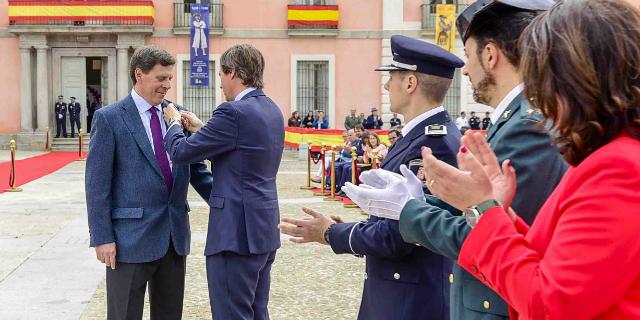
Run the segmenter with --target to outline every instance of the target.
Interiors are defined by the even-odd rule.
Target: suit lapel
[[[158,164],[144,127],[137,108],[131,96],[129,95],[121,106],[124,112],[122,114],[125,124],[142,152],[156,172],[163,178],[162,172]]]
[[[503,125],[515,114],[520,112],[520,106],[522,102],[523,97],[522,93],[514,99],[500,116],[497,122],[493,125],[491,127],[487,135],[487,141],[491,140],[492,138],[500,128]]]

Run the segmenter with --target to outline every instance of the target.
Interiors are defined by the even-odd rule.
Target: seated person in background
[[[298,111],[294,111],[292,114],[292,115],[288,120],[288,127],[300,127],[301,123],[302,122]]]
[[[379,137],[375,132],[370,132],[363,148],[364,152],[363,157],[363,163],[369,163],[373,164],[373,160],[374,158],[373,154],[376,153],[378,164],[382,162],[382,160],[386,157],[388,150],[387,146],[381,142]]]
[[[314,119],[313,124],[313,128],[316,129],[327,129],[328,127],[328,119],[324,116],[324,112],[322,111],[318,111],[317,113],[317,117]]]
[[[301,127],[306,128],[313,128],[314,120],[313,111],[309,111],[308,114],[303,120],[301,124]]]
[[[356,138],[355,136],[355,132],[352,128],[351,130],[345,130],[342,135],[344,142],[342,146],[337,146],[337,150],[341,152],[337,154],[336,163],[336,168],[339,163],[347,162],[351,162],[351,144],[352,138]],[[319,166],[316,176],[311,179],[311,181],[317,183],[321,183],[322,169],[330,170],[331,162],[331,151],[325,151],[325,157],[324,166]]]

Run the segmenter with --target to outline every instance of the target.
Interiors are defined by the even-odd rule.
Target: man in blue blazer
[[[190,247],[190,235],[187,196],[189,180],[203,198],[208,198],[211,192],[211,174],[204,163],[190,164],[171,163],[161,140],[168,127],[161,119],[163,106],[167,104],[163,97],[171,86],[172,71],[175,61],[169,53],[157,47],[149,46],[137,49],[130,61],[130,73],[134,86],[129,96],[108,107],[102,108],[95,113],[86,168],[85,184],[91,247],[95,247],[97,259],[106,264],[107,300],[107,319],[142,319],[145,291],[148,285],[151,319],[181,319],[186,265],[186,260]]]
[[[294,226],[282,224],[281,231],[294,237],[293,242],[316,242],[329,244],[335,253],[366,256],[366,270],[363,296],[358,316],[360,320],[415,319],[449,319],[449,286],[447,278],[451,269],[451,260],[418,246],[405,242],[402,238],[397,221],[375,217],[356,223],[335,223],[318,213],[308,209],[303,209],[314,218],[309,220],[281,219]],[[422,146],[430,147],[443,161],[455,165],[459,144],[460,134],[442,105],[456,69],[462,67],[463,61],[441,48],[426,42],[401,36],[391,36],[391,48],[394,55],[392,65],[375,69],[390,72],[390,78],[384,88],[389,91],[392,111],[403,115],[407,122],[403,130],[403,135],[388,154],[382,164],[382,169],[398,172],[401,165],[407,165],[417,172],[419,167],[412,164],[421,163],[421,150]]]
[[[270,286],[270,270],[281,241],[278,228],[279,214],[276,179],[284,147],[284,118],[278,106],[262,92],[263,82],[264,59],[257,49],[249,45],[236,45],[221,55],[221,84],[227,101],[216,108],[212,117],[205,125],[191,113],[180,113],[171,107],[165,109],[165,120],[172,122],[164,141],[172,161],[177,164],[188,163],[210,159],[213,169],[213,190],[209,199],[210,217],[205,251],[210,300],[213,318],[217,320],[234,319],[269,319],[267,306]],[[182,125],[194,133],[191,137],[184,136]]]

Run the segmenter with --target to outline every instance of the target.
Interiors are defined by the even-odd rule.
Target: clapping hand
[[[278,226],[282,233],[292,236],[291,241],[297,243],[301,243],[316,242],[322,244],[327,244],[324,238],[324,233],[333,223],[343,223],[342,219],[338,216],[332,215],[330,219],[320,213],[308,208],[303,208],[303,211],[311,217],[309,217],[302,219],[282,218],[282,223]]]
[[[456,208],[462,210],[476,205],[486,200],[495,199],[501,202],[504,208],[508,210],[515,194],[516,186],[516,179],[515,170],[511,167],[510,160],[504,161],[501,168],[495,155],[482,135],[475,133],[468,133],[461,139],[462,145],[457,157],[459,169],[445,163],[435,158],[429,148],[423,148],[422,152],[427,186],[432,194]]]
[[[186,111],[180,111],[183,126],[189,131],[193,133],[199,130],[204,125],[202,121],[194,114],[192,112]]]

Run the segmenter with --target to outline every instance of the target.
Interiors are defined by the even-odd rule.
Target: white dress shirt
[[[443,106],[441,106],[430,110],[422,114],[415,118],[410,121],[403,127],[402,132],[403,137],[410,133],[411,130],[423,121],[441,112],[444,112],[445,110]]]
[[[521,83],[509,92],[503,99],[499,104],[491,115],[491,123],[494,124],[498,121],[506,109],[513,101],[524,89],[524,84]]]
[[[155,154],[155,150],[150,125],[152,115],[149,109],[153,106],[148,102],[135,91],[136,90],[132,88],[131,95],[138,110],[143,125],[152,149]],[[160,120],[160,125],[162,132],[163,139],[166,134],[167,130],[166,124],[163,118],[162,109],[161,104],[156,106],[156,112]],[[172,162],[167,152],[167,156],[169,160],[170,167],[172,167]]]
[[[234,100],[234,101],[238,101],[240,100],[249,93],[257,89],[258,88],[253,87],[249,87],[238,94]]]

